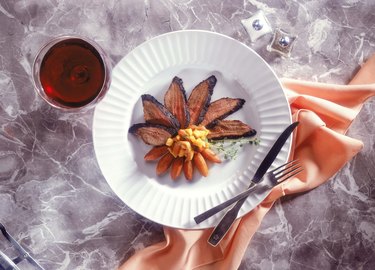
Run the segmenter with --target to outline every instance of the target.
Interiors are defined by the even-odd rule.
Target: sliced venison
[[[213,91],[217,81],[216,76],[212,75],[205,80],[199,83],[192,91],[189,97],[188,101],[188,105],[190,117],[190,123],[196,125],[200,123],[203,119],[209,105]]]
[[[178,121],[166,107],[158,101],[151,95],[147,94],[143,94],[145,95],[142,95],[142,100],[144,116],[144,120],[148,123],[153,124],[163,125],[167,127],[172,127],[178,129],[179,129],[180,126]]]
[[[173,137],[176,133],[175,129],[166,127],[161,125],[146,123],[140,123],[132,125],[129,129],[129,133],[136,135],[138,137],[143,140],[143,142],[149,145],[157,146],[165,144],[168,138]]]
[[[250,126],[244,123],[239,120],[217,120],[215,124],[210,130],[210,132],[207,137],[208,139],[217,140],[226,138],[229,139],[235,139],[245,137],[251,137],[256,135],[256,130],[251,128]]]
[[[188,110],[186,94],[183,84],[182,80],[178,77],[174,77],[164,97],[164,104],[167,109],[176,117],[179,122],[181,128],[185,128],[189,125],[190,119],[189,110]]]
[[[215,101],[210,104],[205,115],[203,121],[199,124],[205,126],[207,126],[206,127],[216,120],[220,120],[225,118],[226,117],[242,108],[242,107],[245,102],[245,100],[240,98],[231,98],[225,97],[227,98],[222,98]]]

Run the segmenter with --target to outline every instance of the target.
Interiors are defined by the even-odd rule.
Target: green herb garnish
[[[235,160],[239,151],[243,146],[247,144],[254,145],[259,145],[260,141],[257,137],[250,137],[252,138],[247,138],[229,139],[225,138],[221,140],[211,140],[209,141],[210,145],[210,148],[214,151],[219,155],[223,156],[225,160]]]

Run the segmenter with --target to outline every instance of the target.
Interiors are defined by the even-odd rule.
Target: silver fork
[[[298,160],[293,160],[282,165],[266,173],[260,183],[256,185],[253,185],[241,193],[230,199],[202,213],[194,218],[195,222],[198,224],[226,208],[236,202],[247,197],[252,193],[256,191],[258,192],[262,192],[266,189],[268,189],[280,183],[297,174],[303,170],[299,164]],[[254,190],[256,186],[262,186],[258,190]]]
[[[237,202],[232,208],[228,210],[219,223],[214,229],[209,238],[208,241],[212,246],[216,246],[226,234],[231,226],[234,222],[240,210],[248,195],[253,192],[257,195],[256,198],[256,203],[253,202],[252,207],[255,208],[261,201],[265,199],[270,192],[272,187],[280,183],[301,172],[303,169],[297,160],[293,160],[271,171],[264,175],[263,179],[260,183],[229,200],[232,203]]]

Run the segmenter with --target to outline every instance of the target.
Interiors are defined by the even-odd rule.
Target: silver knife
[[[6,231],[5,227],[1,222],[0,224],[0,230],[4,236],[21,255],[21,260],[25,259],[28,261],[38,269],[40,270],[44,270],[44,268],[27,253],[23,247]]]
[[[286,128],[278,138],[269,151],[266,156],[261,163],[254,175],[251,181],[250,188],[255,184],[259,182],[270,167],[276,158],[283,146],[287,140],[299,123],[300,122],[294,122]],[[237,217],[239,211],[247,198],[245,198],[238,201],[223,217],[217,226],[215,227],[207,242],[213,246],[217,246],[217,245],[225,235]]]

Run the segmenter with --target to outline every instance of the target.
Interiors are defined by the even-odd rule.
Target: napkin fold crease
[[[275,201],[285,195],[300,193],[313,189],[326,182],[363,148],[363,142],[345,135],[346,131],[361,109],[366,100],[375,95],[375,55],[366,62],[348,85],[327,84],[288,79],[281,80],[291,108],[293,120],[301,122],[294,134],[290,159],[299,159],[304,167],[304,171],[298,175],[275,187],[266,199],[252,211],[236,221],[228,233],[216,248],[209,245],[207,241],[212,229],[194,230],[177,229],[165,227],[164,232],[166,238],[164,242],[153,245],[137,252],[121,266],[118,270],[147,269],[195,269],[204,270],[209,269],[222,270],[238,269],[244,254],[253,236],[259,227],[263,218],[272,207]]]

